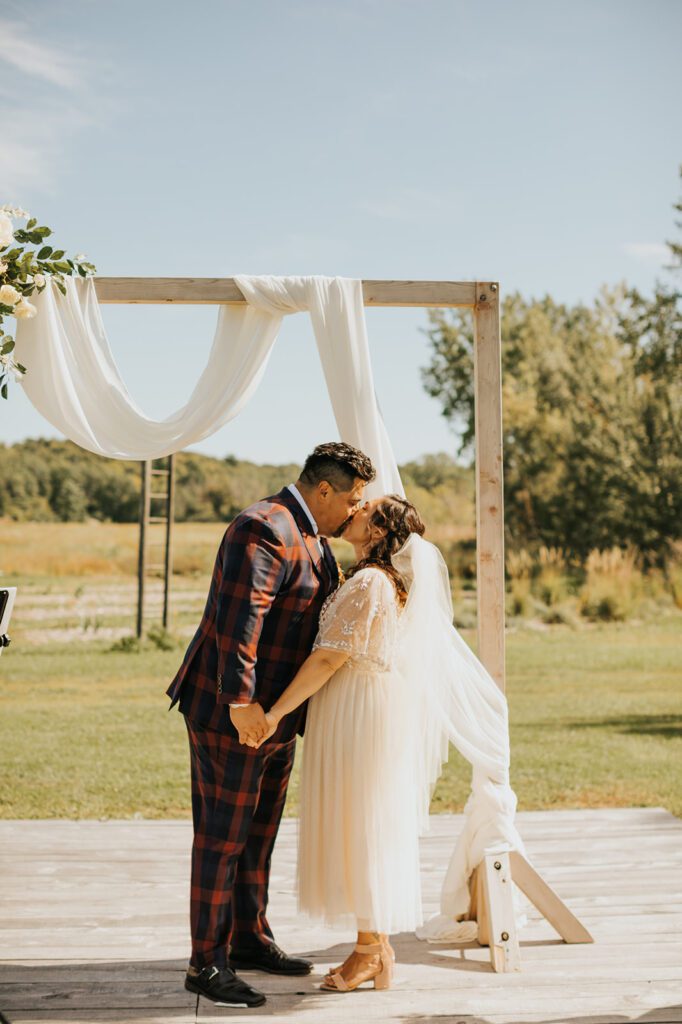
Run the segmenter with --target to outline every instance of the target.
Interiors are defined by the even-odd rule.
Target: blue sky
[[[681,60],[682,4],[677,0],[524,1],[422,0],[228,0],[217,2],[58,0],[30,4],[4,0],[0,6],[0,201],[21,205],[52,226],[60,246],[89,255],[103,275],[229,276],[234,273],[323,274],[373,278],[499,279],[504,291],[590,302],[602,283],[628,282],[648,291],[663,271],[682,156]],[[303,315],[287,319],[260,390],[240,417],[197,447],[203,452],[276,462],[302,459],[314,444],[336,436],[309,324]],[[215,308],[104,307],[104,318],[119,365],[132,393],[150,414],[162,417],[184,401],[209,350],[216,316]],[[427,360],[426,313],[416,310],[370,310],[367,314],[378,395],[400,462],[429,451],[454,450],[454,438],[420,384],[419,369]],[[0,409],[0,441],[57,435],[16,388]]]

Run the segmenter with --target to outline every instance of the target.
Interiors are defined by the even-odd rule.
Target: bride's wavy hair
[[[377,505],[370,518],[369,523],[380,527],[386,530],[366,555],[346,572],[347,579],[362,569],[371,566],[381,568],[393,581],[400,601],[403,606],[407,598],[407,589],[402,578],[393,565],[391,558],[403,545],[411,533],[424,534],[426,527],[417,509],[408,501],[398,495],[392,494],[382,499]]]

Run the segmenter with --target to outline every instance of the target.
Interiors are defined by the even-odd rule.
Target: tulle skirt
[[[331,926],[391,933],[414,930],[422,921],[418,840],[418,814],[414,766],[410,764],[413,745],[404,734],[409,717],[399,705],[402,691],[394,674],[359,670],[357,666],[346,664],[310,699],[304,737],[300,800],[298,867],[298,911]]]

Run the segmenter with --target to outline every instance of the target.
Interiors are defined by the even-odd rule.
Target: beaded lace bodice
[[[368,567],[358,572],[327,598],[321,610],[318,633],[313,646],[313,651],[320,647],[349,652],[351,656],[346,664],[368,671],[388,672],[391,668],[396,640],[400,607],[394,584],[384,571],[373,567]]]

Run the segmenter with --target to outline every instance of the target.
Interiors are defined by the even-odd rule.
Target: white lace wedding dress
[[[298,879],[298,910],[329,925],[392,933],[413,929],[422,922],[418,845],[418,809],[413,794],[411,745],[404,736],[406,717],[396,705],[405,695],[396,677],[394,660],[401,610],[394,584],[383,570],[367,567],[346,581],[324,604],[314,648],[348,651],[351,657],[310,700],[305,731],[300,796]]]

